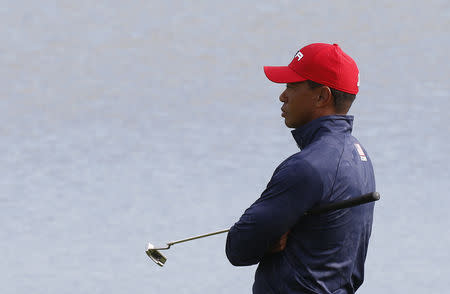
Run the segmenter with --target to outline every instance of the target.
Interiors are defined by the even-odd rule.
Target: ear
[[[327,86],[322,86],[321,88],[320,86],[320,91],[318,94],[317,104],[315,104],[319,107],[324,107],[333,106],[334,104],[333,97],[330,88]]]

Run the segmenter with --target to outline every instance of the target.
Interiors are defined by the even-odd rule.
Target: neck
[[[317,118],[324,116],[335,115],[346,115],[346,113],[338,113],[334,107],[328,106],[330,107],[326,107],[317,109],[316,114],[317,112]]]
[[[310,121],[312,121],[321,117],[327,116],[338,115],[346,115],[346,113],[337,113],[335,109],[330,107],[326,107],[328,108],[320,108],[316,109],[316,110],[312,116]]]

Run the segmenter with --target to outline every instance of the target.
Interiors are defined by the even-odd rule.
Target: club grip
[[[379,200],[381,195],[377,192],[372,192],[363,195],[346,200],[332,203],[326,205],[311,209],[311,210],[306,212],[305,215],[317,214],[336,210],[340,209],[347,208],[363,204]]]

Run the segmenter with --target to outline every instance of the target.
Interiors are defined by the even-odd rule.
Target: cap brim
[[[287,66],[264,66],[264,72],[267,78],[271,81],[277,83],[290,83],[299,82],[307,80],[306,78],[302,77],[299,75],[297,73]]]

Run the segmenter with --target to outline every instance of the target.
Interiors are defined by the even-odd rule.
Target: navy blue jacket
[[[364,266],[372,224],[374,203],[368,204],[317,215],[303,216],[304,212],[316,206],[346,199],[375,191],[375,182],[372,164],[365,150],[351,134],[353,120],[353,116],[334,115],[319,118],[293,131],[293,135],[301,151],[289,157],[278,166],[262,195],[247,209],[236,224],[229,231],[226,243],[226,253],[229,260],[233,265],[240,266],[258,264],[252,292],[257,294],[282,293],[354,293],[363,282],[364,274]],[[289,231],[286,248],[278,253],[267,253],[270,247],[278,241],[282,235]]]

